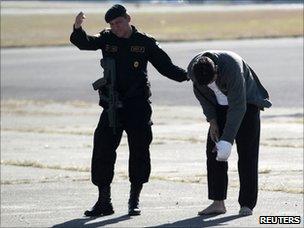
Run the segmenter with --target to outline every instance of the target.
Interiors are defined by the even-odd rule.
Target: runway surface
[[[1,91],[2,99],[19,99],[64,101],[79,100],[89,102],[98,102],[98,94],[91,88],[91,83],[103,75],[99,65],[100,51],[80,51],[74,46],[67,47],[12,48],[1,50]],[[168,53],[174,63],[186,69],[190,60],[200,51],[210,49],[222,49],[235,51],[243,57],[253,68],[270,94],[274,107],[303,107],[303,38],[283,38],[281,39],[268,39],[244,40],[191,42],[171,43],[161,43],[162,48]],[[191,82],[177,83],[162,76],[149,64],[149,76],[152,86],[152,102],[157,105],[198,105],[192,91],[192,86]]]

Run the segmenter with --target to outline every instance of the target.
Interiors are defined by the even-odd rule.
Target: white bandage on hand
[[[231,153],[232,145],[231,143],[223,140],[220,140],[220,141],[216,143],[216,147],[217,155],[216,160],[219,161],[227,161]]]

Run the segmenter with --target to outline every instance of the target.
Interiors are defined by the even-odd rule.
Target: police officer
[[[120,125],[115,135],[109,125],[109,121],[105,110],[105,106],[94,134],[94,143],[91,172],[92,176],[92,182],[99,188],[99,196],[97,201],[91,210],[84,211],[86,216],[90,216],[109,215],[114,213],[111,201],[110,185],[112,181],[114,173],[114,165],[116,158],[116,150],[120,143],[123,131],[127,133],[129,149],[129,180],[131,184],[128,205],[128,211],[129,215],[140,215],[139,202],[139,197],[143,184],[149,181],[150,169],[150,156],[149,147],[152,140],[151,119],[150,119],[152,112],[149,99],[150,95],[150,85],[147,75],[147,61],[151,62],[154,67],[163,75],[173,80],[180,82],[187,80],[187,75],[186,71],[174,65],[169,57],[160,47],[154,38],[138,31],[135,27],[130,24],[131,18],[124,6],[117,4],[109,9],[105,15],[105,21],[110,24],[110,29],[106,29],[94,36],[87,35],[82,26],[85,16],[81,11],[76,17],[72,33],[70,37],[70,41],[81,50],[94,50],[101,49],[104,58],[109,56],[116,61],[117,83],[116,87],[122,102],[122,107],[119,112],[119,117]]]

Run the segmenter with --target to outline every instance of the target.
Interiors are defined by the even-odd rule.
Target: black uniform
[[[108,29],[102,31],[99,36],[89,36],[82,28],[74,29],[69,40],[81,50],[94,50],[101,49],[104,57],[110,57],[115,59],[117,76],[117,91],[119,92],[123,107],[119,109],[118,116],[121,125],[118,129],[116,135],[113,134],[112,130],[109,126],[108,118],[105,109],[102,113],[97,127],[94,134],[94,144],[92,162],[92,181],[95,185],[100,186],[109,185],[112,181],[114,173],[114,165],[116,158],[116,150],[119,145],[122,135],[123,130],[127,132],[129,148],[129,179],[132,184],[141,184],[148,181],[150,173],[150,156],[149,147],[152,140],[151,121],[151,116],[152,112],[149,99],[150,95],[150,85],[147,75],[147,62],[149,61],[162,75],[179,82],[187,80],[187,73],[182,69],[174,65],[168,55],[159,47],[157,42],[153,38],[141,33],[132,25],[132,35],[128,38],[119,38]]]

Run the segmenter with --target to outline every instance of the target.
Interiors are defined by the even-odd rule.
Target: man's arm
[[[148,59],[152,64],[158,71],[158,72],[167,77],[173,80],[180,82],[187,80],[188,80],[187,73],[185,70],[173,64],[170,58],[159,46],[157,42],[153,38],[149,38],[148,45],[147,44],[149,51],[149,59]]]
[[[228,141],[232,144],[235,138],[244,116],[246,111],[246,89],[245,80],[243,74],[243,68],[242,64],[234,59],[233,59],[227,63],[227,69],[224,74],[227,75],[227,89],[228,93],[227,96],[229,107],[227,112],[226,123],[220,140]]]
[[[81,12],[76,16],[74,25],[73,26],[73,31],[70,37],[70,41],[81,50],[96,50],[102,48],[103,42],[101,36],[93,36],[87,35],[85,31],[82,28],[82,23],[83,23],[85,19],[85,14],[84,16],[83,12]]]
[[[196,86],[197,85],[193,84],[193,91],[197,99],[200,103],[203,110],[204,115],[206,116],[208,122],[212,121],[213,120],[217,121],[217,117],[215,107],[212,103],[211,101],[207,100],[207,99],[199,90]]]

